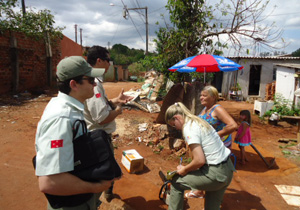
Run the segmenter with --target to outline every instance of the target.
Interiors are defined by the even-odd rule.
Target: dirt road
[[[2,97],[0,101],[0,158],[0,163],[2,167],[0,171],[0,209],[8,210],[21,209],[46,209],[46,200],[43,194],[39,192],[37,182],[32,165],[31,160],[35,153],[34,146],[34,139],[37,123],[51,96],[42,96],[29,100],[23,100],[26,96],[16,98]],[[233,209],[246,210],[255,209],[290,210],[299,209],[299,207],[288,205],[274,185],[287,185],[300,186],[299,158],[293,156],[286,158],[283,154],[281,149],[287,145],[278,142],[278,138],[296,138],[297,126],[285,123],[281,123],[275,127],[261,122],[257,116],[253,116],[253,125],[251,129],[254,144],[267,160],[276,157],[276,167],[269,171],[264,163],[251,147],[246,147],[250,162],[245,165],[237,164],[233,180],[225,194],[222,209]],[[115,151],[116,159],[120,162],[123,149],[135,149],[145,158],[145,170],[139,174],[129,174],[123,169],[124,176],[115,185],[115,192],[119,198],[113,200],[110,204],[104,203],[102,209],[121,209],[122,204],[121,200],[135,209],[151,210],[168,209],[158,198],[159,189],[162,183],[158,175],[158,170],[166,171],[174,169],[178,163],[178,159],[165,147],[160,154],[152,152],[152,148],[135,140],[142,134],[138,130],[138,124],[145,122],[153,125],[157,115],[133,109],[131,110],[124,110],[122,115],[117,118],[118,127],[117,132],[119,136],[116,143],[118,147]],[[253,110],[253,105],[244,102],[222,101],[219,103],[237,120],[240,109],[246,109]],[[106,92],[109,98],[117,96],[122,87],[126,90],[141,87],[136,83],[105,83]],[[186,209],[194,210],[203,209],[203,199],[189,199],[186,204]],[[239,148],[234,144],[233,152],[239,158]]]

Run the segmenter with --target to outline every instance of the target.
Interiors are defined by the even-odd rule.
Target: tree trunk
[[[201,105],[200,99],[202,89],[203,91],[204,85],[204,84],[198,81],[196,81],[194,82],[195,92],[195,97],[194,112],[195,115],[199,115],[199,114],[204,107],[205,106]]]
[[[193,114],[198,115],[200,112],[204,107],[203,105],[202,107],[200,100],[201,90],[203,89],[204,85],[204,84],[198,81],[196,81],[192,83],[185,83],[185,90],[183,102],[188,109],[190,109]]]

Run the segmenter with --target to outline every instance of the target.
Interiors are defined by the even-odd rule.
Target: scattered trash
[[[174,82],[169,79],[168,78],[166,86],[166,90],[169,91],[174,84]]]
[[[129,105],[134,106],[146,112],[152,113],[156,113],[160,112],[160,106],[156,103],[152,103],[155,102],[159,91],[163,83],[163,75],[158,76],[156,72],[154,70],[147,72],[145,76],[146,79],[144,84],[142,85],[141,89],[135,90],[131,90],[123,93],[126,95],[134,97],[133,98],[133,99],[124,105],[130,110]]]
[[[176,151],[180,150],[180,149],[185,147],[185,141],[182,139],[175,139],[173,145],[173,147]]]
[[[289,205],[296,206],[300,207],[300,188],[299,186],[281,185],[275,185],[275,186],[280,193],[281,195],[284,199]]]
[[[140,94],[140,92],[134,91],[131,90],[131,91],[124,92],[124,95],[133,97],[133,99],[126,104],[130,104],[131,101],[136,101],[138,98]]]
[[[160,110],[160,106],[156,103],[152,103],[154,104],[147,104],[147,109],[148,109],[150,113],[159,113],[161,109]]]
[[[134,101],[132,101],[131,100],[130,105],[133,105],[146,112],[149,112],[147,108],[142,105],[141,104]]]
[[[140,133],[141,132],[148,130],[147,129],[148,124],[146,123],[141,123],[143,124],[139,124],[138,128]]]
[[[273,125],[277,125],[279,120],[279,116],[277,112],[276,112],[272,113],[272,114],[268,120],[269,124]]]

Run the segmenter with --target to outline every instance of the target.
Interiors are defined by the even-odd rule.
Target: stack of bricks
[[[269,83],[266,85],[266,89],[265,100],[274,100],[275,91],[276,83],[275,81],[271,83]]]

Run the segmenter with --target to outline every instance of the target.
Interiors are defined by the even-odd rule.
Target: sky
[[[166,27],[167,23],[170,27],[169,15],[165,7],[167,0],[49,0],[25,0],[25,6],[35,10],[49,9],[54,16],[55,26],[66,27],[63,31],[64,35],[75,41],[75,25],[77,25],[77,43],[80,43],[80,28],[82,32],[82,42],[83,46],[87,46],[98,45],[106,47],[110,47],[116,44],[122,44],[134,49],[146,49],[146,32],[145,15],[146,11],[145,7],[147,7],[148,27],[148,50],[151,52],[155,51],[155,45],[153,41],[156,37],[156,32],[161,27]],[[286,48],[279,50],[291,53],[300,48],[300,0],[290,0],[286,1],[278,0],[271,0],[265,12],[265,24],[274,22],[278,28],[283,30],[282,39],[278,40],[289,44]],[[259,45],[249,51],[254,55],[255,53],[268,51],[270,50]],[[125,19],[123,16],[123,9],[126,5],[128,9],[139,8],[141,9],[129,10],[129,16]],[[224,54],[228,56],[234,54],[233,49],[229,48]],[[273,10],[271,15],[268,13]]]

